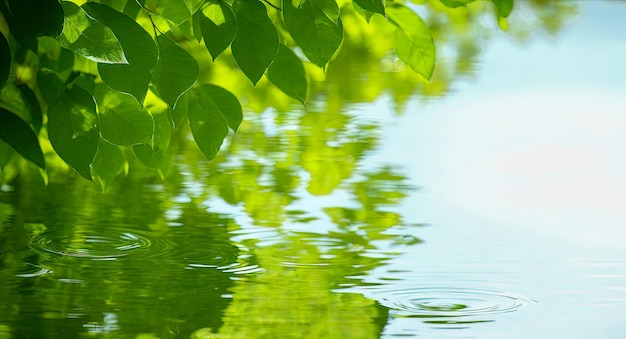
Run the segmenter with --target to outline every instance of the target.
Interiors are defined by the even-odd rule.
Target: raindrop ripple
[[[26,262],[25,261],[24,265],[23,269],[22,269],[17,272],[16,272],[15,276],[23,278],[31,278],[51,273],[53,273],[53,271],[49,269],[39,265]]]
[[[169,253],[173,247],[172,243],[152,233],[127,228],[99,227],[82,227],[72,233],[52,232],[45,232],[32,236],[30,245],[33,250],[39,253],[95,260],[116,260],[129,258],[152,257]]]
[[[401,312],[400,316],[423,318],[486,316],[496,314],[513,312],[534,301],[523,296],[508,292],[483,289],[457,288],[427,287],[391,291],[387,291],[378,299],[381,305]]]

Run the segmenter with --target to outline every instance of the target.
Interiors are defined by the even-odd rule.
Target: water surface
[[[626,5],[613,1],[579,2],[581,15],[555,35],[537,32],[521,40],[496,30],[489,42],[478,41],[482,55],[444,94],[415,96],[399,107],[397,91],[379,97],[373,103],[345,104],[338,108],[321,101],[285,112],[270,110],[250,115],[214,163],[206,163],[188,140],[182,140],[176,169],[165,182],[149,172],[134,171],[102,193],[92,184],[64,173],[52,175],[47,187],[25,177],[0,188],[0,338],[393,338],[397,337],[460,338],[619,338],[626,330],[626,268],[624,196],[624,97],[626,82],[621,71],[626,52],[621,34]],[[351,87],[336,92],[358,102]]]

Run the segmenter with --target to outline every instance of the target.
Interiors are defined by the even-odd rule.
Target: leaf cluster
[[[325,69],[342,44],[344,35],[341,8],[348,5],[345,1],[324,0],[109,0],[78,2],[51,0],[0,0],[0,123],[0,167],[5,166],[16,153],[43,169],[47,168],[44,154],[55,154],[87,180],[97,179],[104,187],[127,168],[127,156],[132,155],[165,176],[173,157],[170,142],[184,126],[188,126],[198,147],[209,161],[214,158],[230,130],[235,132],[242,120],[242,107],[237,97],[219,84],[202,84],[200,70],[229,52],[240,70],[255,86],[263,76],[284,93],[305,104],[309,89],[305,63],[311,63]],[[401,2],[378,0],[353,0],[352,5],[368,22],[373,15],[382,16],[395,30],[395,52],[404,63],[427,80],[432,76],[435,64],[435,46],[429,28],[411,6]],[[492,0],[500,16],[507,17],[512,7],[512,0]],[[211,59],[202,58],[190,51],[197,45],[204,45]],[[472,0],[441,0],[447,7],[464,6]]]

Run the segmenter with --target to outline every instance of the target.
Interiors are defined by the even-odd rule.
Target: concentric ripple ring
[[[378,300],[384,306],[394,310],[400,311],[405,315],[413,317],[433,318],[438,317],[458,317],[481,316],[512,312],[517,310],[531,302],[532,300],[514,293],[492,290],[481,289],[424,287],[426,288],[419,288],[390,291],[385,292]]]
[[[45,232],[32,236],[30,247],[38,253],[96,260],[116,260],[125,258],[148,257],[160,255],[169,252],[173,246],[170,242],[148,232],[110,227],[99,227],[87,226],[68,234],[57,232]]]

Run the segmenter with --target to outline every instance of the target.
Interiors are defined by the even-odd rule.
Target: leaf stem
[[[151,15],[147,15],[149,18],[151,22],[154,32],[155,38],[159,35],[163,34],[164,33],[160,31],[154,22],[152,17]],[[158,32],[159,34],[156,33]]]
[[[279,11],[281,11],[281,8],[273,4],[267,0],[261,0],[266,3],[270,6]]]
[[[138,0],[135,0],[136,3],[143,9],[153,14],[158,15],[160,14],[155,11],[148,8],[144,5]]]

